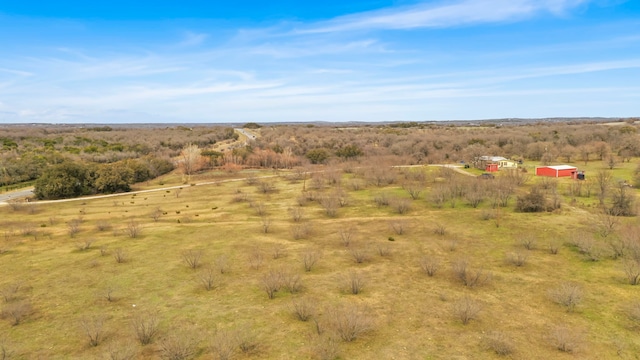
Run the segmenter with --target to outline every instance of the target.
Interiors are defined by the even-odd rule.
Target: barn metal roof
[[[576,167],[568,165],[555,165],[551,166],[542,166],[540,167],[545,167],[550,168],[556,170],[566,170],[577,169]]]

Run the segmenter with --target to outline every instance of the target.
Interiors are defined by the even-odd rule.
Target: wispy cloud
[[[189,31],[188,31],[184,33],[184,39],[178,44],[181,46],[187,47],[192,46],[196,46],[201,44],[205,42],[209,36],[208,34],[204,33],[197,33]]]
[[[26,71],[12,69],[4,68],[0,68],[0,73],[6,73],[14,75],[25,76],[33,76],[34,74],[30,72]]]
[[[417,5],[372,11],[339,17],[328,21],[318,23],[309,27],[296,30],[300,33],[323,33],[354,30],[369,30],[429,28],[437,28],[459,26],[473,24],[499,22],[508,22],[530,17],[542,13],[551,13],[557,15],[562,15],[568,10],[589,2],[589,0],[459,0],[434,3],[430,2],[424,2]]]

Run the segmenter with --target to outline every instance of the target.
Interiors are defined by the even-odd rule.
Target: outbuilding
[[[535,173],[537,176],[560,177],[571,177],[575,179],[577,177],[578,171],[576,167],[568,165],[555,165],[551,166],[541,166],[535,168]]]

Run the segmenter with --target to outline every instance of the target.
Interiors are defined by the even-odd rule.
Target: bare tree
[[[249,255],[249,263],[251,268],[255,270],[258,270],[262,265],[264,261],[264,256],[261,250],[255,247]]]
[[[454,316],[458,319],[465,325],[469,323],[472,320],[476,319],[481,309],[480,304],[476,301],[468,297],[464,297],[453,304],[453,312]]]
[[[193,358],[197,353],[198,349],[197,344],[197,337],[193,337],[196,330],[191,330],[190,332],[178,331],[179,332],[174,331],[160,341],[161,358],[169,360],[184,360]]]
[[[4,302],[10,302],[16,299],[18,295],[19,291],[22,287],[22,282],[16,282],[9,284],[0,289],[0,295],[3,298]]]
[[[626,276],[627,280],[630,285],[636,285],[640,284],[640,262],[635,259],[626,259],[623,265],[623,269]]]
[[[483,338],[485,344],[489,349],[493,351],[498,355],[503,356],[507,356],[513,354],[515,351],[515,346],[510,338],[509,339],[505,333],[497,331],[493,331],[489,333]]]
[[[95,316],[91,317],[86,317],[81,320],[80,325],[82,330],[87,337],[89,342],[89,346],[96,347],[102,342],[104,334],[103,328],[104,322],[104,317],[100,316]]]
[[[3,318],[9,319],[12,325],[16,326],[23,322],[25,318],[31,314],[33,310],[32,304],[28,301],[19,301],[15,302],[9,303],[3,307],[1,314]]]
[[[158,325],[159,323],[158,318],[158,314],[155,312],[151,312],[147,311],[135,314],[132,319],[132,325],[136,339],[140,342],[141,345],[146,345],[152,343],[155,339],[158,334],[159,330]]]
[[[201,265],[201,258],[204,252],[200,249],[189,249],[182,252],[182,257],[185,262],[190,268],[195,270],[196,269]]]
[[[469,266],[468,260],[461,259],[453,263],[452,268],[454,276],[464,285],[471,288],[483,285],[487,283],[491,280],[491,273],[485,272],[482,268],[473,270]]]
[[[185,182],[190,182],[191,175],[201,169],[204,164],[203,158],[201,155],[201,151],[197,145],[189,143],[185,146],[180,153],[178,160],[177,166],[182,172],[185,177]]]
[[[221,330],[217,330],[213,337],[211,341],[210,350],[215,356],[219,360],[228,360],[232,359],[237,350],[238,346],[235,334],[231,331],[227,329],[223,329]]]
[[[346,305],[330,309],[328,312],[329,321],[333,329],[336,333],[343,341],[350,342],[355,340],[359,337],[373,329],[373,321],[372,317],[367,310],[358,307],[354,305]]]
[[[296,222],[301,222],[304,217],[304,210],[300,207],[294,207],[289,209],[289,214],[290,212],[293,221]]]
[[[262,223],[262,232],[266,234],[267,233],[268,233],[271,226],[272,222],[271,218],[267,216],[263,216],[261,217]]]
[[[127,224],[126,230],[127,234],[130,238],[136,238],[140,235],[142,228],[140,224],[132,218]]]
[[[261,287],[267,294],[269,299],[275,298],[276,292],[281,288],[282,284],[282,272],[271,269],[265,274],[261,277],[260,282]]]
[[[580,333],[574,329],[571,329],[565,326],[556,326],[549,332],[548,339],[552,346],[561,351],[569,353],[572,353],[578,350],[582,342],[582,337]]]
[[[521,267],[525,265],[527,261],[528,257],[528,253],[527,253],[523,251],[515,251],[517,252],[513,252],[507,253],[506,257],[506,261],[511,264],[517,267]]]
[[[218,286],[217,271],[212,267],[208,266],[203,269],[199,274],[198,278],[205,290],[209,291],[214,289]]]
[[[403,188],[409,195],[413,200],[417,200],[422,192],[424,188],[424,185],[420,183],[411,182],[407,182],[402,185]]]
[[[117,263],[124,263],[128,261],[129,259],[128,253],[123,249],[122,248],[118,248],[116,249],[115,249],[113,254],[114,258]]]
[[[300,298],[292,300],[291,308],[294,314],[297,319],[304,322],[309,320],[315,312],[315,308],[314,301],[307,297]]]
[[[359,272],[354,271],[350,271],[347,278],[348,284],[348,292],[355,295],[360,294],[363,290],[366,281],[363,275]]]
[[[343,246],[348,247],[351,243],[354,237],[355,233],[355,229],[352,227],[344,227],[339,230],[340,239]]]
[[[437,259],[431,256],[423,256],[420,261],[420,266],[423,272],[429,276],[431,277],[435,275],[439,269],[440,265],[440,261]]]
[[[134,344],[130,342],[117,342],[113,343],[110,343],[108,347],[107,354],[109,360],[133,360],[138,358],[138,352]]]
[[[307,249],[303,254],[303,262],[304,268],[306,272],[310,272],[314,266],[321,257],[321,252],[317,249]]]
[[[280,273],[281,277],[281,285],[288,291],[293,294],[300,292],[303,288],[302,280],[300,275],[293,271],[283,271]]]
[[[217,270],[219,272],[222,274],[228,273],[230,270],[230,262],[228,256],[223,254],[217,257],[214,262]]]
[[[598,194],[598,198],[601,206],[604,206],[604,203],[609,191],[611,185],[612,177],[612,173],[607,170],[601,170],[596,173],[595,178],[599,192]]]
[[[351,255],[355,262],[359,264],[362,263],[369,261],[370,257],[369,251],[368,250],[365,246],[361,245],[356,245],[358,246],[352,246],[348,249]]]
[[[580,304],[583,298],[583,291],[581,287],[577,284],[568,282],[564,282],[557,287],[550,290],[548,294],[551,300],[556,303],[566,308],[570,312],[574,311],[576,307]]]

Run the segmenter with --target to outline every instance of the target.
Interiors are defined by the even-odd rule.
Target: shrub
[[[189,268],[196,270],[201,264],[200,260],[203,254],[203,251],[198,249],[190,249],[182,252],[182,257]]]
[[[480,312],[481,308],[480,304],[476,301],[468,297],[464,297],[453,304],[453,312],[454,316],[462,322],[462,324],[466,325],[472,320],[476,319],[479,312]]]
[[[370,258],[368,250],[364,248],[364,247],[360,245],[361,246],[353,246],[349,248],[349,251],[352,257],[356,263],[363,263],[369,261]]]
[[[302,298],[294,299],[291,304],[291,308],[296,318],[301,321],[305,322],[309,320],[313,315],[315,311],[315,307],[314,302],[310,298],[304,297]]]
[[[173,332],[160,341],[161,358],[171,360],[184,360],[192,358],[197,354],[197,339],[191,333]]]
[[[153,312],[143,312],[134,315],[132,319],[132,325],[136,339],[140,342],[141,345],[146,345],[152,343],[155,339],[158,334],[159,330],[158,325],[158,317],[157,313]]]
[[[484,342],[488,348],[494,352],[498,355],[503,356],[512,355],[515,351],[515,346],[511,340],[504,333],[495,331],[485,335]]]
[[[342,245],[346,247],[349,247],[354,237],[355,233],[355,229],[353,227],[349,227],[347,228],[342,228],[339,230],[340,240]]]
[[[251,268],[255,270],[258,270],[262,265],[264,260],[264,256],[261,250],[255,247],[249,255],[249,263]]]
[[[528,253],[521,251],[517,251],[515,252],[511,252],[506,255],[506,261],[511,264],[517,267],[521,267],[525,265],[527,261],[528,257]]]
[[[548,204],[544,194],[541,190],[536,187],[534,187],[529,193],[523,196],[518,196],[516,203],[516,210],[520,212],[542,212],[547,210]]]
[[[216,359],[223,360],[230,360],[235,355],[238,344],[235,334],[231,330],[226,329],[216,331],[216,332],[212,338],[210,347],[210,351],[215,355]]]
[[[345,306],[337,307],[328,311],[329,321],[333,329],[336,333],[343,341],[350,342],[355,340],[362,335],[372,330],[373,326],[373,321],[369,312],[354,305],[347,305]]]
[[[17,302],[9,303],[4,306],[0,315],[10,321],[12,326],[16,326],[23,322],[25,318],[31,314],[33,310],[31,303],[28,301],[19,301]]]
[[[269,299],[274,299],[277,291],[281,289],[282,283],[282,272],[278,271],[272,269],[262,276],[260,280],[260,285],[262,289],[267,293]]]
[[[322,337],[320,335],[311,347],[311,353],[313,354],[313,358],[319,360],[334,360],[338,358],[340,353],[339,346],[338,342],[332,337]]]
[[[211,267],[207,267],[199,273],[198,278],[205,290],[209,291],[215,289],[218,285],[218,280],[216,276],[216,270]]]
[[[303,260],[304,268],[306,272],[310,272],[311,271],[313,267],[321,257],[321,253],[319,250],[315,249],[310,249],[306,251],[305,251],[303,255]]]
[[[301,282],[301,277],[298,273],[292,272],[281,272],[281,285],[288,291],[293,294],[301,291],[303,287],[302,280]]]
[[[557,326],[549,331],[548,339],[552,346],[559,350],[564,352],[571,353],[575,352],[580,346],[582,341],[582,337],[580,333],[576,331],[565,326]]]
[[[491,273],[485,273],[483,269],[472,270],[469,268],[469,264],[467,260],[461,259],[452,264],[452,268],[454,276],[466,286],[471,288],[483,285],[487,283],[491,280]]]
[[[128,254],[125,250],[121,248],[116,248],[118,249],[115,249],[113,254],[114,258],[117,263],[124,263],[128,261],[129,259]]]
[[[429,276],[431,277],[435,275],[439,269],[440,264],[439,260],[431,256],[423,256],[420,261],[420,266],[423,272]]]
[[[365,284],[365,280],[363,275],[358,272],[354,271],[351,271],[348,276],[347,278],[348,284],[348,292],[355,295],[360,294],[363,290],[363,288]]]
[[[87,336],[90,346],[94,347],[98,346],[103,339],[103,330],[104,318],[99,316],[91,317],[83,318],[80,324],[83,331],[86,336]]]
[[[549,296],[552,301],[566,308],[570,312],[574,311],[577,306],[579,305],[583,298],[583,292],[581,287],[577,284],[568,282],[564,282],[557,287],[549,291]]]

